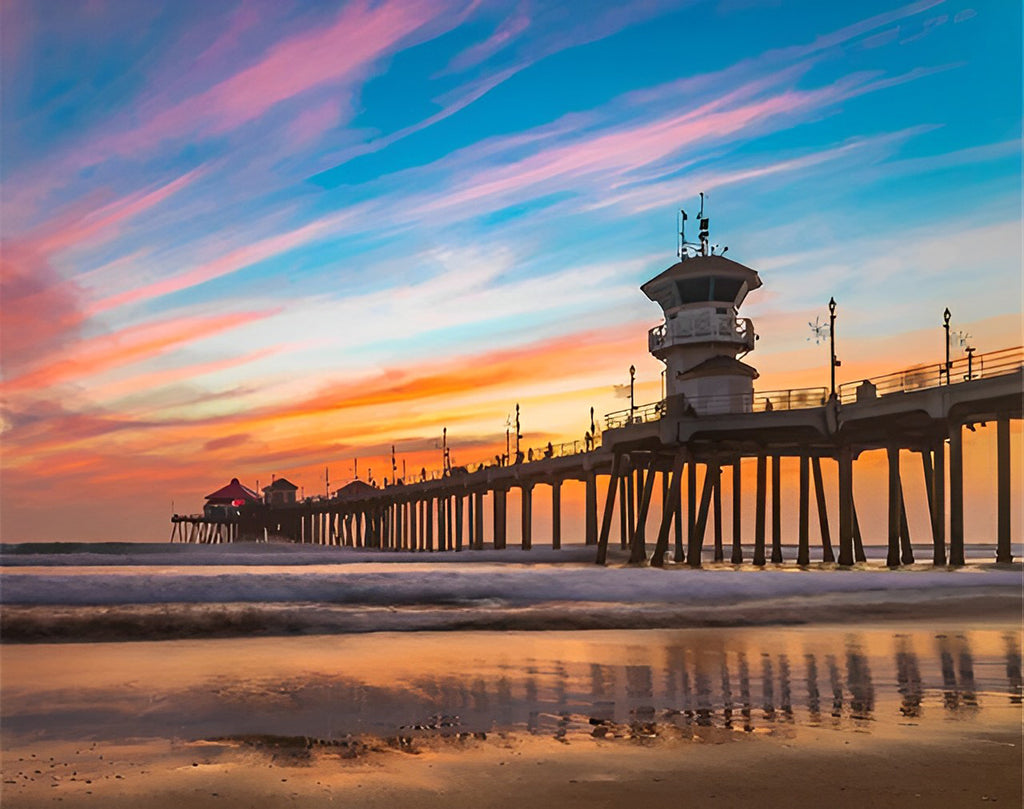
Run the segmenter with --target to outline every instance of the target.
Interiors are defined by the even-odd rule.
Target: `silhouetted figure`
[[[421,470],[421,481],[425,481],[427,476],[427,474],[425,468],[426,467],[422,467]]]
[[[553,445],[549,441],[544,452],[544,458],[553,458]]]
[[[516,455],[515,464],[521,464],[525,458],[524,454],[521,450],[517,450]]]

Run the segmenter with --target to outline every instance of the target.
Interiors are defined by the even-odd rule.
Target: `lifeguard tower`
[[[761,281],[756,271],[724,257],[725,250],[709,243],[709,221],[704,212],[704,197],[701,193],[701,207],[698,215],[699,239],[697,243],[686,242],[685,234],[686,212],[680,210],[679,261],[643,285],[641,290],[663,309],[665,321],[649,331],[649,351],[666,365],[665,376],[666,409],[669,415],[704,415],[751,411],[753,402],[753,380],[758,377],[757,369],[739,360],[755,348],[756,336],[750,319],[737,316],[747,293],[760,287]]]

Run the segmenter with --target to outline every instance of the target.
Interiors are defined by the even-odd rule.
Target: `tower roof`
[[[263,492],[278,491],[297,491],[299,487],[284,478],[277,478],[268,486],[263,487]]]
[[[676,263],[641,286],[645,295],[666,310],[697,301],[688,297],[687,282],[709,277],[731,279],[733,283],[725,296],[712,298],[739,306],[747,292],[759,288],[762,283],[756,271],[737,262],[720,255],[698,255]],[[710,300],[709,296],[701,300]]]
[[[258,501],[260,498],[255,492],[241,484],[237,478],[232,478],[229,484],[206,496],[205,499],[211,503],[230,503],[236,500],[251,501]]]
[[[725,375],[734,376],[746,376],[752,379],[756,379],[760,376],[755,368],[731,357],[721,355],[712,357],[687,370],[679,375],[679,379],[688,379],[700,377],[721,376]]]
[[[334,492],[334,497],[356,499],[379,491],[362,480],[354,480]]]

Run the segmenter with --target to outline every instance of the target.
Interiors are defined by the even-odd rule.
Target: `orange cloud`
[[[269,316],[273,311],[257,311],[208,316],[190,316],[144,324],[82,341],[61,358],[41,365],[4,383],[2,389],[6,394],[43,389],[70,380],[92,376],[115,367],[154,357],[179,346]]]

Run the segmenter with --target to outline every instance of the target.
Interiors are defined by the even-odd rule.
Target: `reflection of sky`
[[[7,3],[2,12],[5,442],[4,533],[21,539],[153,537],[172,495],[194,501],[235,474],[250,482],[285,473],[314,492],[326,463],[337,481],[357,454],[380,472],[392,442],[419,469],[444,425],[464,462],[494,455],[514,401],[521,401],[534,442],[582,436],[589,408],[616,410],[613,386],[636,363],[641,398],[658,398],[660,365],[646,355],[644,332],[658,317],[636,287],[673,260],[675,208],[708,191],[713,231],[736,258],[762,271],[766,285],[746,307],[762,336],[754,359],[766,389],[822,384],[824,351],[807,343],[807,328],[832,294],[840,303],[844,379],[940,357],[937,323],[945,305],[982,352],[1020,341],[1020,12],[1017,4],[916,3],[773,4],[670,0],[639,4],[592,2],[585,17],[513,0],[320,4],[278,2],[136,3],[124,1],[45,10],[39,4]],[[58,494],[69,510],[46,508]]]
[[[536,633],[347,636],[228,641],[4,647],[3,732],[8,746],[28,738],[116,740],[130,738],[192,739],[253,734],[339,739],[349,734],[429,736],[455,732],[522,730],[553,735],[589,735],[602,722],[610,734],[648,733],[652,722],[664,733],[705,726],[747,729],[792,723],[882,733],[910,719],[932,734],[952,717],[995,728],[1020,721],[1020,633],[990,630],[938,632],[921,628],[894,635],[890,630],[837,631],[833,629],[774,629],[769,641],[760,630],[601,632],[588,634]]]

